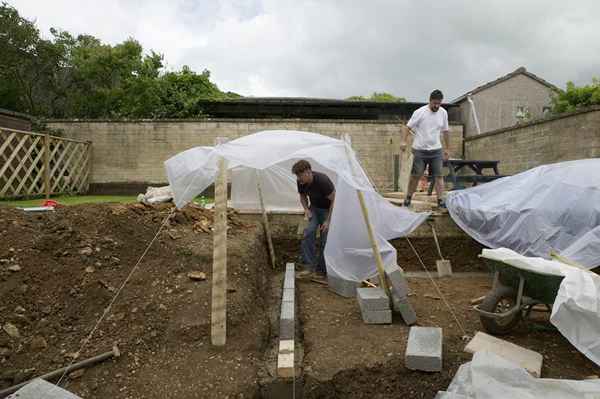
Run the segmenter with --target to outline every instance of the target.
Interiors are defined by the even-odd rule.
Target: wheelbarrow
[[[482,302],[473,308],[479,313],[481,323],[486,331],[495,335],[503,335],[509,333],[518,325],[520,321],[527,318],[535,305],[545,305],[549,311],[555,300],[560,285],[564,277],[552,274],[521,269],[497,260],[484,258],[494,277],[492,289],[484,298]]]

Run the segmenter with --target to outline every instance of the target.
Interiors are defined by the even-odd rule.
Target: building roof
[[[246,97],[242,98],[220,100],[216,101],[212,100],[202,101],[198,103],[202,110],[209,116],[219,118],[278,118],[323,119],[396,119],[407,120],[415,110],[426,103],[406,102],[383,102],[297,97]],[[454,104],[442,104],[449,112],[449,122],[459,122],[458,106]]]
[[[465,100],[468,95],[472,95],[478,92],[482,91],[514,77],[520,74],[524,75],[555,91],[560,91],[560,89],[554,85],[550,83],[544,79],[528,71],[527,71],[525,67],[521,66],[514,71],[497,79],[481,85],[457,98],[450,102],[452,104],[456,104]]]

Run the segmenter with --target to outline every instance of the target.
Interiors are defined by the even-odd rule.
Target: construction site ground
[[[228,296],[227,345],[220,349],[210,345],[212,239],[212,211],[190,206],[174,215],[149,250],[77,359],[81,360],[110,350],[117,343],[122,353],[121,357],[91,366],[81,375],[69,375],[60,385],[84,398],[261,398],[274,365],[270,352],[278,327],[272,316],[278,312],[277,293],[285,263],[296,260],[299,242],[297,237],[276,237],[277,270],[271,269],[259,217],[230,213],[228,241]],[[0,328],[8,323],[19,329],[16,338],[0,330],[0,390],[70,363],[170,211],[172,205],[104,204],[74,206],[43,213],[31,213],[0,206]],[[304,398],[386,398],[397,397],[434,398],[436,391],[446,389],[459,365],[471,358],[464,351],[463,333],[428,278],[410,278],[411,301],[417,313],[419,325],[444,328],[444,370],[440,373],[417,373],[404,369],[404,352],[409,328],[397,317],[392,325],[366,325],[362,321],[356,300],[337,296],[322,284],[306,280],[298,281],[298,341],[305,351],[297,382],[304,385]],[[536,313],[534,322],[523,323],[505,339],[544,354],[543,377],[580,379],[600,372],[596,366],[572,347],[548,322],[548,313]],[[464,329],[470,335],[482,328],[469,300],[485,294],[491,288],[491,277],[456,277],[436,280]],[[485,271],[476,256],[482,247],[466,237],[441,239],[442,252],[452,261],[454,271]],[[411,241],[429,269],[434,269],[436,256],[433,240],[422,237]],[[400,264],[406,270],[423,270],[405,240],[395,240]],[[188,272],[204,272],[207,280],[191,280]]]

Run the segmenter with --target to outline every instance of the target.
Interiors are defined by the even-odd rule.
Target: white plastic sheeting
[[[375,191],[349,144],[344,141],[313,133],[296,131],[263,131],[213,147],[196,147],[178,154],[165,162],[168,179],[174,193],[176,206],[182,207],[214,182],[217,171],[217,160],[222,157],[228,160],[228,167],[232,172],[232,205],[247,209],[260,209],[256,185],[258,175],[261,180],[261,185],[265,198],[265,207],[269,210],[289,210],[300,209],[295,176],[291,172],[292,163],[300,159],[308,159],[314,170],[327,174],[336,185],[336,198],[325,253],[328,272],[349,280],[360,281],[376,274],[375,263],[365,224],[355,190],[363,191],[369,214],[384,263],[396,264],[396,251],[387,240],[408,234],[426,220],[428,213],[417,213],[392,205]]]
[[[540,258],[525,257],[509,249],[501,248],[492,250],[483,249],[482,257],[500,261],[518,268],[544,274],[564,276],[552,309],[550,321],[569,341],[574,346],[596,364],[600,365],[600,276],[590,271],[585,270],[556,261],[552,261]]]
[[[436,399],[505,399],[509,398],[528,399],[590,399],[600,397],[600,380],[569,380],[534,378],[526,370],[511,362],[490,352],[483,351],[475,353],[471,362],[461,365],[446,392],[437,393]]]
[[[447,199],[447,206],[452,218],[464,231],[483,244],[491,248],[506,247],[524,255],[548,258],[551,249],[557,250],[560,254],[589,268],[600,266],[600,159],[588,159],[541,166],[522,173],[464,190],[449,192]]]

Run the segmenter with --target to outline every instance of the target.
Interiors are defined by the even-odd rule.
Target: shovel
[[[435,242],[440,259],[436,260],[436,265],[438,273],[438,277],[452,276],[452,268],[450,260],[444,259],[441,250],[435,229],[433,225],[434,224],[430,224]]]

